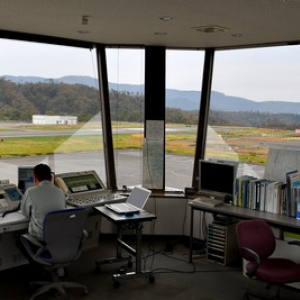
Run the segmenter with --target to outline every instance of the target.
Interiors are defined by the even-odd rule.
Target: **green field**
[[[267,161],[268,145],[274,143],[282,143],[286,144],[291,142],[295,143],[300,141],[300,137],[296,136],[293,131],[287,130],[280,130],[261,128],[225,127],[216,127],[208,129],[207,138],[206,156],[227,159],[237,159],[240,161],[263,164]],[[44,155],[56,153],[73,153],[80,152],[99,151],[103,149],[102,136],[96,135],[64,135],[66,136],[28,137],[4,138],[0,140],[0,157],[12,157],[34,155]],[[193,156],[195,151],[196,135],[196,128],[192,127],[172,125],[168,125],[168,129],[176,127],[176,131],[166,132],[166,153],[172,154]],[[114,148],[123,150],[130,149],[142,149],[143,139],[143,133],[139,134],[115,134],[113,137]],[[17,128],[0,128],[0,130],[26,130],[26,129],[43,131],[54,130],[56,131],[69,129],[76,130],[83,128],[79,125],[75,126],[21,126]],[[121,124],[113,124],[113,127],[118,125],[119,128],[141,128],[141,124],[127,123]],[[99,124],[84,128],[99,128]]]

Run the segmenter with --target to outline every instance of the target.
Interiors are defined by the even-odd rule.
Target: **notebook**
[[[127,198],[126,202],[121,203],[107,204],[105,206],[110,209],[119,214],[134,213],[136,213],[143,209],[151,193],[151,191],[147,189],[140,187],[134,187],[134,188],[129,195],[128,200]]]

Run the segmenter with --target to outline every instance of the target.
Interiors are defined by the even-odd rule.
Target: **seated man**
[[[58,188],[51,182],[52,178],[51,170],[49,166],[44,164],[39,164],[34,167],[33,173],[34,173],[35,186],[28,189],[25,193],[21,202],[21,210],[24,215],[29,218],[29,226],[28,231],[30,235],[34,236],[38,239],[42,241],[43,239],[43,225],[46,214],[52,211],[64,209],[66,207],[65,196],[62,190]]]

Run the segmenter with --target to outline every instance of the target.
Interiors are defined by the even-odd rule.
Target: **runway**
[[[61,154],[21,157],[9,158],[1,158],[0,163],[0,180],[9,179],[10,182],[17,183],[18,179],[18,166],[31,165],[35,165],[39,163],[44,163],[49,164],[53,171],[57,174],[67,172],[94,170],[98,173],[102,181],[106,184],[105,167],[103,153],[93,152],[85,153]],[[140,151],[132,150],[115,151],[116,171],[118,188],[122,188],[123,185],[129,186],[141,184],[143,175],[143,168],[142,155]],[[191,186],[194,160],[192,156],[172,155],[165,155],[165,186],[170,188],[183,189]],[[264,166],[245,164],[239,164],[238,174],[246,174],[255,176],[262,178],[264,174]]]

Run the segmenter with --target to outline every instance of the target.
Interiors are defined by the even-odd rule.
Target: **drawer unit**
[[[207,250],[207,259],[213,261],[226,265],[231,263],[235,261],[239,257],[237,241],[235,229],[235,224],[223,225],[211,223],[208,227]]]

